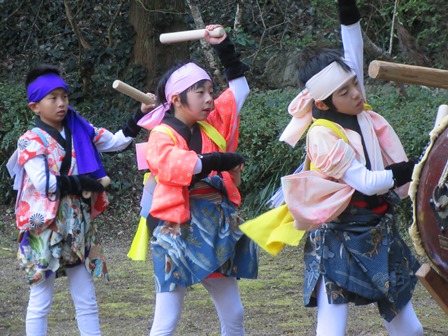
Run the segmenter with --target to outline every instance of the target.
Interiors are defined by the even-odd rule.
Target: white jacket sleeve
[[[364,77],[363,68],[363,43],[360,23],[359,21],[351,25],[341,25],[341,37],[344,50],[344,57],[346,62],[352,69],[356,73],[358,80],[364,99],[366,99],[365,89],[363,81]]]
[[[394,186],[393,174],[391,170],[370,171],[356,159],[354,159],[342,178],[342,180],[353,188],[362,193],[369,196],[374,195],[380,195],[385,193]]]
[[[230,89],[233,93],[236,101],[237,107],[237,112],[239,113],[250,91],[250,90],[249,86],[245,77],[243,76],[229,81],[229,87]]]
[[[45,158],[43,155],[39,155],[29,160],[24,164],[24,168],[28,176],[36,189],[41,193],[45,193],[46,182],[47,176],[46,178]],[[57,181],[56,176],[50,173],[49,174],[49,192],[53,193],[56,191]]]

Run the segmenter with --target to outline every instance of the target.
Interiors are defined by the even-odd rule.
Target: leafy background
[[[15,195],[5,164],[16,147],[17,138],[31,125],[32,115],[27,106],[23,82],[28,69],[41,62],[59,64],[71,89],[70,98],[71,105],[93,123],[115,131],[139,104],[112,89],[111,83],[118,78],[144,91],[154,90],[153,84],[177,57],[193,58],[212,71],[200,42],[189,42],[186,54],[156,43],[158,35],[181,25],[191,30],[197,27],[190,10],[193,1],[111,0],[99,2],[78,0],[0,1],[0,219],[0,312],[0,334],[11,335],[23,334],[23,321],[27,288],[19,282],[20,272],[11,262],[14,258],[16,232],[12,214]],[[246,218],[251,218],[264,210],[266,201],[280,184],[280,177],[293,171],[303,159],[303,141],[293,148],[278,141],[279,135],[290,119],[285,109],[299,89],[294,80],[294,66],[297,56],[305,45],[318,44],[340,47],[338,20],[334,0],[258,0],[244,1],[217,0],[212,3],[199,0],[194,2],[206,23],[218,22],[224,25],[251,70],[247,75],[252,91],[242,110],[240,152],[248,158],[243,177],[242,191],[244,199],[242,211]],[[97,285],[101,316],[105,335],[128,335],[147,334],[153,300],[153,291],[150,266],[131,263],[125,256],[137,222],[143,172],[136,170],[134,150],[102,155],[105,166],[113,182],[110,188],[111,205],[105,215],[98,219],[115,279],[114,286],[101,282]],[[368,42],[365,46],[366,74],[368,64],[375,59],[446,69],[448,65],[447,28],[448,15],[446,0],[423,1],[359,0],[358,4],[363,18],[361,24]],[[300,308],[301,265],[296,249],[288,249],[277,258],[261,253],[259,281],[241,283],[246,312],[248,335],[312,335],[315,311]],[[446,91],[441,89],[372,80],[365,76],[369,103],[390,121],[401,138],[409,157],[420,156],[429,139],[438,106],[446,102]],[[185,335],[204,335],[217,334],[217,323],[210,312],[212,304],[204,299],[203,291],[194,287],[188,292],[189,298],[179,333]],[[58,282],[57,293],[49,330],[58,335],[76,335],[73,307],[69,301],[65,282]],[[420,285],[413,301],[427,333],[435,336],[447,333],[444,315]],[[373,306],[356,309],[348,335],[385,335]],[[156,52],[147,54],[147,63],[137,61],[135,41],[139,38],[138,24],[129,13],[137,6],[150,22],[144,45],[155,45]],[[404,201],[399,210],[401,230],[407,238],[406,230],[411,222],[411,204]],[[73,19],[89,48],[84,48],[68,19],[65,5],[70,8]],[[148,134],[143,130],[136,141],[144,141]],[[236,5],[241,7],[241,16],[237,15]]]

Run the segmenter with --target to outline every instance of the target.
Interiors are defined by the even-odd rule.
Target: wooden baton
[[[187,41],[198,40],[204,38],[206,29],[199,29],[197,30],[192,30],[176,32],[168,33],[161,34],[159,38],[161,43],[165,44],[183,42]],[[209,31],[210,36],[215,37],[220,37],[224,36],[225,30],[221,27],[216,28],[216,29]]]
[[[368,71],[369,76],[375,79],[386,80],[404,83],[421,85],[440,88],[448,88],[448,71],[446,70],[432,68],[412,65],[401,64],[375,60],[370,63]]]
[[[148,105],[153,104],[157,104],[157,102],[152,99],[146,94],[139,90],[119,80],[115,80],[112,85],[113,88],[120,92],[125,94],[134,99],[140,102]]]

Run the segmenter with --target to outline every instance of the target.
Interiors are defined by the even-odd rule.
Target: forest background
[[[26,94],[23,83],[28,70],[39,63],[50,63],[60,66],[70,88],[70,104],[93,124],[115,131],[132,112],[139,107],[139,103],[112,89],[113,80],[119,79],[143,91],[154,91],[161,75],[178,61],[192,58],[214,75],[217,92],[224,89],[219,61],[211,50],[201,41],[164,45],[159,42],[160,33],[203,28],[205,24],[218,23],[225,27],[245,62],[252,68],[246,75],[252,91],[242,110],[239,152],[247,157],[241,190],[244,198],[242,213],[245,218],[252,218],[266,209],[265,202],[280,185],[280,177],[292,172],[303,159],[303,142],[292,148],[278,141],[279,135],[290,119],[286,108],[299,89],[296,80],[298,55],[305,46],[317,43],[341,49],[336,0],[237,0],[217,0],[212,2],[200,0],[112,0],[102,1],[66,0],[12,1],[0,0],[0,214],[0,259],[5,265],[14,264],[14,236],[13,207],[15,195],[5,164],[16,147],[18,137],[32,124],[33,116],[26,103]],[[359,0],[365,46],[365,73],[370,62],[376,59],[443,69],[448,69],[448,8],[445,0],[423,1]],[[369,103],[390,121],[402,140],[409,157],[420,157],[428,141],[438,106],[446,102],[446,93],[443,89],[372,80],[366,74],[365,79]],[[135,153],[133,149],[120,153],[102,155],[112,183],[109,189],[111,205],[104,217],[99,220],[110,244],[111,254],[125,253],[136,227],[143,174],[136,166]],[[266,262],[267,287],[284,295],[293,292],[300,308],[300,276],[288,273],[300,269],[300,254],[289,248],[277,260],[261,252],[260,262]],[[14,283],[0,287],[0,300],[8,317],[0,321],[0,333],[19,335],[25,297],[13,295],[10,309],[1,298],[26,287],[16,284],[22,280],[14,268]],[[296,313],[307,318],[306,324],[287,323],[288,317],[282,316],[283,330],[271,322],[271,328],[285,334],[299,334],[300,325],[311,328],[313,311]],[[142,271],[121,256],[116,277],[125,284],[129,268],[148,283],[149,269]],[[401,230],[405,236],[412,219],[410,201],[405,201],[399,208]],[[423,288],[419,288],[423,303],[434,308],[435,321],[443,316]],[[431,320],[429,324],[434,334],[448,332],[442,323]],[[357,334],[373,335],[371,325],[354,328]],[[257,305],[257,317],[264,310],[269,311],[268,302]],[[260,321],[267,333],[259,330],[252,335],[271,334],[266,321]],[[286,287],[273,284],[282,271]],[[184,325],[181,334],[202,334]],[[142,131],[136,142],[145,141],[148,132]],[[11,280],[11,274],[3,272],[5,279]],[[150,319],[151,309],[147,307],[146,318]],[[291,305],[283,300],[281,307]],[[247,285],[254,293],[258,290]]]

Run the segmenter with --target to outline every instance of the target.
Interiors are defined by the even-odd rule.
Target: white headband
[[[338,62],[334,61],[315,75],[308,80],[305,85],[308,91],[312,98],[316,101],[323,101],[354,77],[355,73],[352,71],[345,71],[342,67]]]

